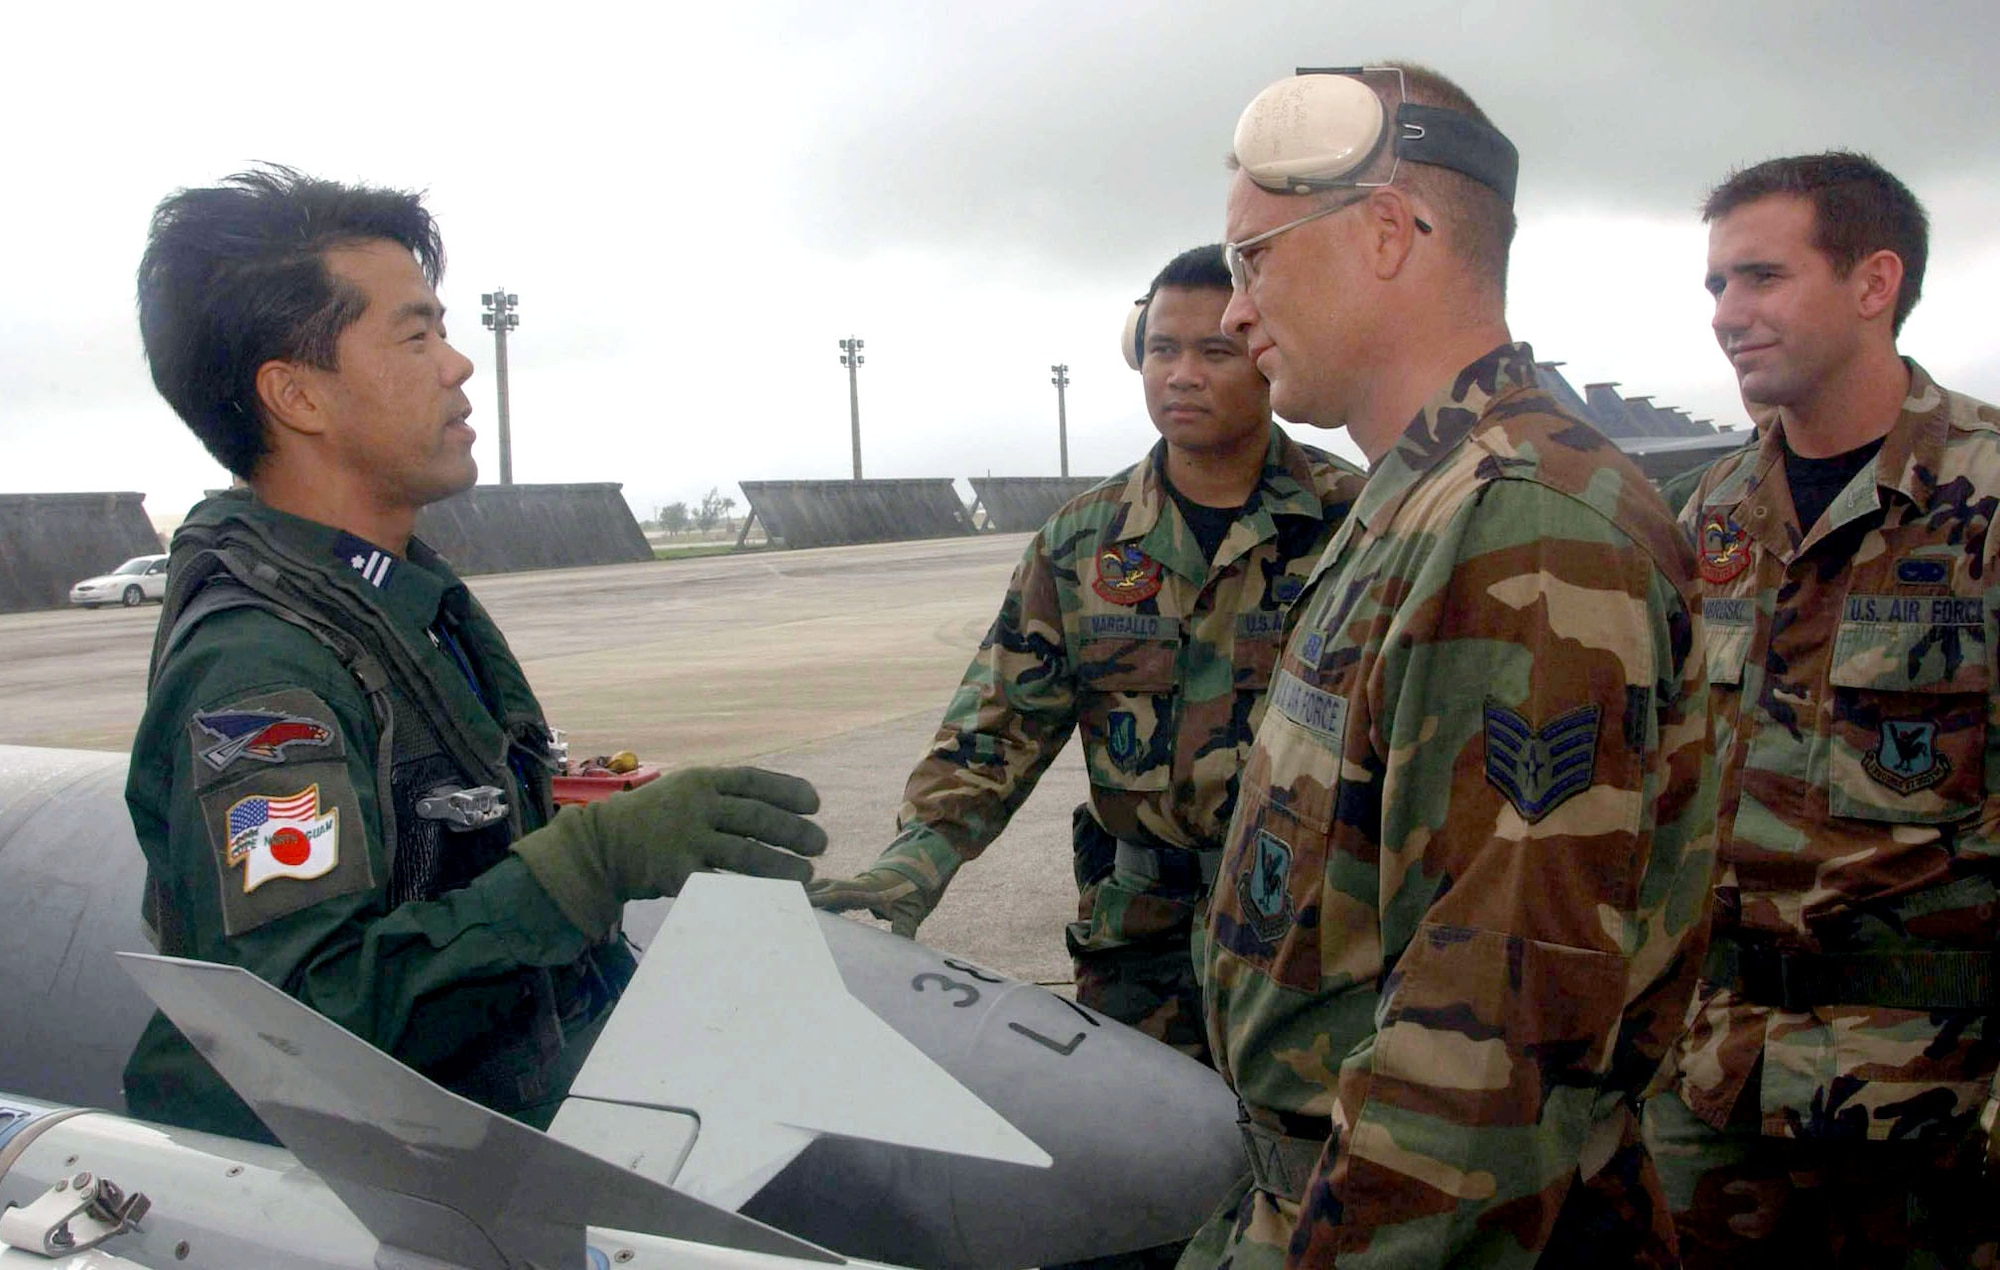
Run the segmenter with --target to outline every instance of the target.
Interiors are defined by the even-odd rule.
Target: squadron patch
[[[1276,943],[1293,924],[1295,916],[1290,899],[1289,884],[1293,854],[1290,846],[1266,830],[1259,829],[1255,839],[1255,850],[1248,867],[1237,874],[1235,881],[1238,903],[1247,924],[1258,938],[1267,943]]]
[[[1707,514],[1702,523],[1697,553],[1699,573],[1705,581],[1717,585],[1729,582],[1741,574],[1749,563],[1748,533],[1727,512],[1715,511]]]
[[[1870,777],[1898,794],[1906,796],[1933,787],[1947,778],[1953,768],[1950,760],[1935,751],[1937,725],[1931,722],[1882,720],[1879,725],[1878,746],[1863,756],[1862,767]]]
[[[1486,777],[1530,824],[1539,821],[1561,804],[1592,785],[1602,707],[1593,703],[1563,713],[1537,729],[1521,714],[1488,697],[1485,704]]]
[[[1097,576],[1093,582],[1093,590],[1103,599],[1122,605],[1135,605],[1155,596],[1161,588],[1161,565],[1134,545],[1126,544],[1110,547],[1098,554],[1097,561]]]
[[[284,762],[288,748],[296,746],[326,747],[334,737],[331,729],[321,722],[300,715],[263,710],[226,710],[194,713],[193,725],[216,742],[198,751],[200,759],[219,772],[241,757],[273,764]]]
[[[1140,751],[1136,716],[1131,711],[1112,711],[1108,719],[1107,748],[1110,756],[1120,769],[1129,772],[1134,771]]]

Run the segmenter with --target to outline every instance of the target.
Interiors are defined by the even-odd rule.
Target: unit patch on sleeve
[[[1153,597],[1159,592],[1162,582],[1162,566],[1133,544],[1111,546],[1098,554],[1096,563],[1097,575],[1092,584],[1096,595],[1115,604],[1135,605]]]
[[[186,731],[194,754],[196,783],[205,788],[235,771],[344,757],[345,750],[339,724],[331,708],[315,694],[298,688],[248,696],[220,707],[193,713]]]
[[[1486,777],[1530,824],[1538,821],[1573,796],[1588,789],[1593,781],[1601,708],[1595,703],[1566,711],[1538,729],[1521,714],[1488,697],[1485,704]]]
[[[240,757],[271,763],[283,762],[286,748],[294,746],[326,746],[332,739],[332,729],[310,718],[265,710],[230,711],[198,712],[193,716],[194,726],[214,740],[213,744],[199,751],[199,757],[219,772]]]

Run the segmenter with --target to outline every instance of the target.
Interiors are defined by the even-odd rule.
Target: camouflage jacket
[[[1531,349],[1518,343],[1488,353],[1432,399],[1373,470],[1349,520],[1314,571],[1270,693],[1199,946],[1211,1047],[1253,1122],[1299,1141],[1317,1155],[1298,1204],[1257,1186],[1201,1235],[1236,1265],[1530,1265],[1554,1242],[1583,1239],[1593,1264],[1636,1265],[1672,1243],[1632,1110],[1682,1021],[1703,952],[1712,867],[1712,769],[1692,557],[1652,486],[1613,446],[1537,387]]]
[[[1715,934],[1812,953],[1994,949],[2000,926],[2000,773],[1995,621],[2000,608],[2000,538],[1991,533],[2000,486],[2000,410],[1942,389],[1912,363],[1909,397],[1878,452],[1808,532],[1795,519],[1779,431],[1711,469],[1681,516],[1697,545],[1720,778]],[[1704,984],[1668,1078],[1695,1114],[1720,1128],[1762,1063],[1756,1094],[1766,1135],[1907,1138],[1966,1131],[1995,1073],[1996,1051],[1982,1011],[1820,1005],[1795,1013],[1749,1003],[1725,985]]]
[[[1002,830],[1080,723],[1094,819],[1113,837],[1148,847],[1216,852],[1235,804],[1237,778],[1303,578],[1346,513],[1363,477],[1340,459],[1295,443],[1274,425],[1261,480],[1210,562],[1204,557],[1162,480],[1163,441],[1148,458],[1069,502],[1037,533],[1016,569],[1000,611],[949,705],[929,752],[909,777],[892,855],[920,859],[947,856],[943,872],[979,854]],[[1188,927],[1195,895],[1168,895],[1146,880],[1120,874],[1086,887],[1079,914],[1091,927],[1080,946],[1105,947]]]

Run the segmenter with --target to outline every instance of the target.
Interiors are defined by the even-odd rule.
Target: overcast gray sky
[[[1051,362],[1068,363],[1072,471],[1109,473],[1151,444],[1136,381],[1114,349],[1125,308],[1168,256],[1220,236],[1229,134],[1244,103],[1291,67],[1414,57],[1460,80],[1523,155],[1511,327],[1581,384],[1600,379],[1725,422],[1741,419],[1732,378],[1708,331],[1698,199],[1729,168],[1780,153],[1840,146],[1869,150],[1924,197],[1934,220],[1931,271],[1901,344],[1950,387],[2000,400],[1991,299],[2000,290],[2000,114],[1991,66],[2000,44],[2000,5],[1984,2],[1467,0],[1463,3],[891,3],[274,5],[185,2],[175,6],[43,5],[12,15],[0,66],[9,178],[0,206],[0,492],[141,489],[155,515],[172,515],[224,477],[149,387],[132,318],[132,277],[150,208],[167,191],[272,159],[321,175],[426,189],[446,235],[452,338],[479,366],[471,391],[483,478],[497,479],[491,340],[479,325],[479,293],[502,283],[521,297],[521,327],[509,345],[517,481],[621,480],[636,511],[746,479],[848,476],[847,388],[835,342],[852,333],[868,341],[860,388],[867,476],[1052,474],[1058,465]]]

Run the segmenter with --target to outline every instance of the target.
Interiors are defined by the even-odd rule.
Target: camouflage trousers
[[[1557,1209],[1539,1214],[1555,1222],[1536,1252],[1529,1236],[1542,1237],[1533,1221],[1518,1224],[1505,1220],[1459,1229],[1457,1246],[1446,1253],[1436,1244],[1437,1212],[1412,1212],[1407,1222],[1381,1224],[1365,1237],[1365,1246],[1350,1247],[1351,1258],[1371,1266],[1535,1266],[1537,1270],[1676,1270],[1680,1266],[1660,1178],[1640,1135],[1636,1116],[1622,1115],[1619,1138],[1588,1178],[1573,1177]],[[1178,1270],[1280,1270],[1323,1265],[1341,1240],[1324,1223],[1342,1207],[1316,1178],[1305,1205],[1258,1187],[1246,1176],[1186,1246]]]
[[[1983,1136],[1977,1133],[1941,1142],[1803,1140],[1763,1136],[1757,1124],[1754,1093],[1747,1093],[1727,1128],[1719,1131],[1697,1118],[1677,1096],[1666,1092],[1647,1103],[1645,1134],[1665,1183],[1676,1226],[1682,1263],[1689,1270],[1742,1267],[1767,1270],[1782,1266],[1916,1270],[2000,1267],[2000,1181],[1985,1176]]]
[[[1071,950],[1078,1002],[1135,1028],[1212,1067],[1199,990],[1191,959],[1188,936],[1183,934],[1126,946],[1094,951]]]

